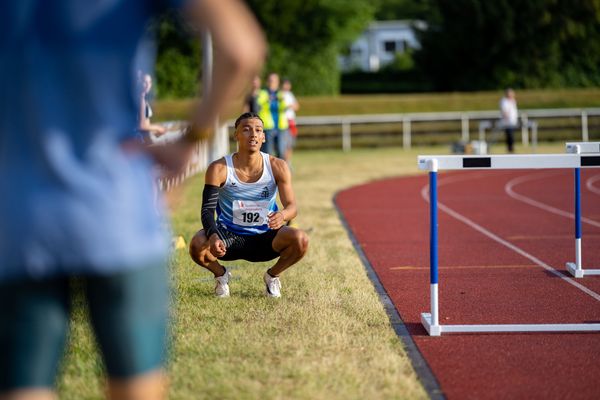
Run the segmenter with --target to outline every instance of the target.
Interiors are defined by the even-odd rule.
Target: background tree
[[[269,43],[269,53],[264,72],[275,71],[293,80],[296,94],[334,95],[340,92],[340,74],[337,58],[373,19],[418,19],[427,22],[427,29],[419,33],[421,50],[400,57],[396,63],[383,71],[393,84],[377,77],[369,77],[376,85],[369,85],[359,73],[354,82],[355,90],[377,91],[458,90],[482,90],[513,86],[519,88],[570,87],[599,86],[600,79],[600,0],[351,0],[246,0],[262,25]],[[180,14],[167,15],[155,24],[159,37],[157,68],[158,93],[160,97],[189,97],[195,94],[198,85],[201,56],[199,40],[186,33],[184,21]]]
[[[180,13],[174,11],[166,14],[159,20],[155,22],[151,28],[155,30],[158,38],[156,73],[159,98],[183,98],[192,97],[197,94],[198,86],[201,75],[201,46],[198,37],[190,35],[184,19]]]
[[[416,66],[433,81],[436,90],[468,90],[495,89],[506,86],[529,87],[589,86],[600,83],[600,74],[595,66],[600,60],[599,46],[600,32],[600,2],[593,0],[582,0],[575,2],[568,0],[452,0],[431,0],[427,16],[428,28],[420,34],[422,50],[416,53]]]
[[[373,17],[375,6],[370,2],[358,0],[247,0],[248,5],[255,13],[265,32],[269,43],[269,53],[265,71],[274,71],[290,78],[294,85],[295,92],[302,94],[322,94],[331,95],[339,93],[340,72],[338,66],[338,56],[342,48],[359,34]]]
[[[376,6],[375,19],[378,20],[418,20],[425,19],[429,11],[430,5],[428,0],[373,0]]]
[[[255,14],[266,34],[269,44],[269,53],[264,72],[274,71],[291,79],[294,85],[294,91],[299,94],[317,94],[334,95],[339,93],[340,73],[338,67],[338,55],[343,47],[357,36],[373,17],[376,8],[374,3],[357,0],[247,0],[249,7]],[[200,42],[186,32],[184,20],[180,14],[169,13],[156,23],[159,42],[156,72],[160,97],[190,97],[197,88],[198,72],[201,63]]]

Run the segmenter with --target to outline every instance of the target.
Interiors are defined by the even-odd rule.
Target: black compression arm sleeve
[[[215,221],[215,210],[217,205],[219,192],[219,188],[213,185],[205,184],[202,197],[201,220],[203,227],[208,239],[214,233],[221,237],[218,230],[217,225]]]

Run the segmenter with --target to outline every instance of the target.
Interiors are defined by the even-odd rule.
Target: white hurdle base
[[[566,267],[569,273],[576,278],[582,278],[585,276],[596,275],[600,275],[600,269],[587,269],[577,268],[576,263],[572,262],[566,262]]]
[[[600,323],[564,324],[518,324],[462,325],[431,325],[431,313],[421,313],[421,321],[430,336],[439,336],[443,333],[465,333],[498,332],[553,332],[600,331]]]

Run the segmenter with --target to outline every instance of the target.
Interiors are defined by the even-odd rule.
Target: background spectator
[[[298,131],[296,124],[296,111],[298,111],[300,106],[295,96],[292,91],[292,82],[287,78],[282,81],[282,90],[283,98],[286,104],[286,115],[289,127],[289,131],[288,144],[285,158],[290,164],[294,145],[295,147]]]
[[[518,125],[518,111],[514,89],[508,88],[504,91],[504,96],[500,99],[501,125],[505,132],[505,137],[508,153],[514,153],[514,132]]]
[[[256,75],[252,81],[252,86],[251,90],[246,97],[244,102],[243,111],[244,113],[249,112],[258,114],[259,110],[259,106],[257,101],[261,88],[261,80],[260,76]]]
[[[141,79],[140,86],[140,97],[139,101],[140,105],[139,120],[138,128],[142,137],[142,141],[149,143],[153,142],[153,137],[159,137],[165,133],[166,129],[161,125],[151,123],[151,118],[153,115],[151,104],[153,93],[153,83],[152,76],[147,73],[142,73],[140,79]]]
[[[287,107],[281,91],[279,89],[280,81],[278,73],[270,73],[267,80],[267,88],[260,91],[257,101],[259,106],[259,115],[264,123],[265,134],[266,138],[261,151],[274,155],[277,157],[285,159],[289,134],[288,129],[288,121],[285,112]]]

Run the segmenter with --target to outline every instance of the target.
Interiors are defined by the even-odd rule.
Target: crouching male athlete
[[[265,140],[262,121],[256,113],[244,113],[235,121],[235,137],[238,144],[238,151],[211,163],[206,172],[201,215],[203,229],[197,232],[190,243],[190,255],[195,262],[213,273],[216,281],[215,294],[219,297],[229,297],[229,271],[217,261],[228,261],[242,259],[254,262],[269,261],[279,257],[277,261],[264,275],[267,297],[281,297],[279,274],[303,258],[308,248],[308,236],[301,230],[286,226],[286,222],[296,217],[297,211],[289,167],[285,161],[259,151]],[[278,192],[283,209],[279,210],[276,201]],[[218,217],[215,222],[215,208]]]

